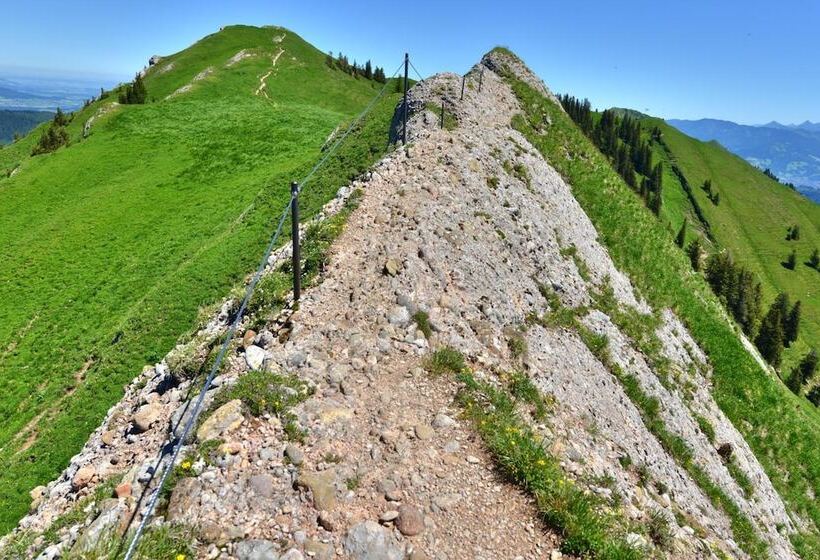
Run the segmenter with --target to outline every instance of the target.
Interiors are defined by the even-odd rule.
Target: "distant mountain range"
[[[786,125],[773,121],[763,125],[743,125],[728,121],[712,119],[688,120],[669,119],[668,122],[686,134],[705,141],[717,141],[726,148],[762,169],[768,168],[783,181],[792,183],[803,193],[820,204],[820,123],[805,122],[798,125]]]

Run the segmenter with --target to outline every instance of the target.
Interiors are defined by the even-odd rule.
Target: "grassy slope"
[[[814,247],[820,248],[820,207],[794,191],[772,180],[742,159],[730,153],[715,142],[705,143],[687,136],[661,120],[652,118],[644,121],[646,128],[660,127],[671,154],[692,186],[694,195],[709,222],[718,245],[729,249],[738,261],[755,272],[763,284],[765,305],[769,304],[781,290],[804,303],[800,340],[786,354],[784,372],[807,352],[809,347],[820,348],[820,273],[804,265]],[[696,220],[676,178],[665,176],[664,203],[666,215],[677,232],[684,212],[688,213],[691,224]],[[713,186],[721,196],[720,205],[714,206],[700,187],[706,179],[711,179]],[[793,248],[797,250],[798,264],[793,272],[780,264]],[[785,241],[786,228],[793,224],[800,224],[801,240]],[[663,157],[661,150],[656,146],[656,156]]]
[[[358,80],[324,66],[324,55],[285,29],[229,27],[166,59],[145,79],[153,104],[117,107],[96,121],[89,139],[81,140],[82,123],[115,96],[78,112],[69,128],[73,144],[55,153],[32,158],[28,156],[39,131],[0,151],[0,170],[21,167],[12,178],[0,175],[0,388],[0,534],[11,528],[27,507],[29,489],[57,475],[121,394],[122,387],[146,364],[159,360],[194,323],[200,307],[219,299],[256,264],[275,218],[289,197],[289,182],[304,175],[321,154],[320,148],[331,131],[363,109],[378,91],[374,82]],[[308,217],[344,183],[367,166],[386,148],[387,129],[396,98],[384,97],[364,127],[316,177],[303,198],[303,211]],[[162,100],[209,65],[215,71],[185,94]],[[271,58],[285,48],[267,82],[270,100],[254,95],[261,76],[271,70]],[[261,54],[226,69],[227,60],[244,47]],[[160,73],[166,63],[173,62],[173,70]],[[282,43],[273,40],[285,33]]]
[[[563,111],[522,82],[513,81],[513,86],[527,112],[527,118],[514,123],[572,185],[574,194],[591,219],[617,265],[629,275],[640,292],[657,308],[670,307],[675,310],[707,353],[714,368],[714,395],[719,405],[745,437],[785,501],[809,523],[810,539],[815,540],[820,520],[820,504],[810,496],[820,494],[820,414],[807,400],[793,396],[784,386],[761,369],[745,350],[702,277],[692,272],[688,260],[674,244],[665,227],[645,207],[614,171],[606,160]],[[536,132],[547,114],[552,124],[546,134]],[[812,555],[806,543],[802,551],[806,559]]]

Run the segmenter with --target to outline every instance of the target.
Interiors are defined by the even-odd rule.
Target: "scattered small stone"
[[[439,413],[435,418],[432,424],[434,428],[439,429],[446,429],[455,426],[456,422],[454,419],[450,417],[445,414]]]
[[[288,444],[285,449],[285,454],[288,459],[293,465],[300,466],[304,461],[304,454],[302,450],[293,444]]]
[[[245,333],[242,340],[243,346],[246,349],[253,345],[257,334],[255,331],[249,329]]]
[[[101,437],[101,441],[105,446],[109,447],[113,446],[116,439],[116,432],[112,430],[108,430],[103,433]]]
[[[417,507],[412,505],[405,504],[400,506],[395,524],[401,533],[406,536],[415,536],[424,531],[424,516],[421,510]]]
[[[468,455],[466,458],[466,461],[471,464],[476,464],[480,463],[480,459],[472,455]]]
[[[434,437],[435,433],[432,427],[426,424],[420,424],[415,426],[415,433],[416,437],[420,440],[428,440]]]
[[[275,479],[271,474],[258,474],[251,476],[249,483],[252,489],[260,496],[267,498],[273,497],[274,493],[274,489]]]
[[[74,491],[78,491],[86,487],[93,481],[96,476],[96,469],[92,466],[88,465],[78,469],[78,470],[72,480],[72,488]]]
[[[201,442],[219,438],[224,434],[229,432],[239,427],[244,421],[242,402],[238,399],[234,399],[219,408],[210,415],[202,424],[197,431],[197,439]]]
[[[132,486],[130,482],[124,482],[116,486],[114,493],[117,498],[125,498],[131,496],[132,492]]]
[[[252,345],[245,348],[245,359],[248,366],[251,370],[258,370],[262,369],[267,355],[266,351],[258,346]]]
[[[280,556],[276,553],[277,548],[276,544],[268,540],[258,539],[237,542],[234,548],[234,554],[238,560],[280,560]]]
[[[393,533],[375,522],[368,520],[353,526],[348,533],[344,547],[346,553],[354,560],[402,560],[405,555],[405,547],[397,541]]]
[[[158,402],[153,402],[142,406],[134,416],[133,421],[132,433],[138,434],[148,431],[153,423],[158,420],[162,412],[162,405]]]
[[[337,528],[337,524],[333,517],[328,511],[323,510],[319,512],[317,519],[318,524],[327,531],[332,532]]]
[[[309,489],[312,495],[313,502],[316,509],[331,511],[335,508],[337,500],[336,498],[335,479],[336,474],[334,469],[330,469],[316,473],[300,473],[296,482],[297,486]]]
[[[389,510],[381,514],[379,518],[381,522],[386,523],[394,521],[399,515],[399,512],[396,510]]]
[[[388,258],[386,261],[383,269],[384,273],[390,276],[396,276],[399,272],[401,268],[401,263],[394,258]]]

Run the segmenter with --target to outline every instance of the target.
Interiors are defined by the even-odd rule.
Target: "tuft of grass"
[[[258,416],[266,413],[280,415],[309,397],[313,391],[309,385],[292,375],[285,375],[264,371],[251,371],[240,377],[237,382],[218,393],[210,409],[215,410],[231,400],[240,399],[251,415]]]
[[[650,513],[647,525],[647,532],[654,545],[662,550],[666,550],[670,549],[673,542],[673,535],[670,526],[670,521],[665,513],[659,509],[655,509]]]
[[[497,189],[500,183],[500,181],[498,177],[494,175],[487,177],[487,185],[492,189]]]
[[[516,333],[508,337],[507,341],[507,345],[511,355],[514,360],[519,360],[523,358],[529,348],[525,337],[520,333]]]
[[[714,444],[716,435],[714,428],[712,424],[708,419],[701,415],[696,414],[695,418],[700,429],[703,434],[705,435],[709,442]]]
[[[427,312],[420,310],[413,314],[412,319],[416,324],[417,328],[422,332],[427,339],[431,338],[432,334],[432,329],[431,325],[429,321],[429,316]]]
[[[754,486],[751,480],[745,472],[738,466],[734,460],[730,460],[726,465],[729,472],[738,485],[742,490],[746,498],[749,499],[754,495]]]
[[[544,420],[547,416],[549,406],[547,400],[541,393],[529,377],[525,373],[518,371],[514,371],[509,373],[500,373],[499,378],[506,383],[510,395],[517,401],[529,404],[533,409],[533,417],[537,420]]]
[[[425,363],[425,368],[430,373],[436,375],[440,375],[448,373],[452,373],[456,374],[460,373],[466,369],[466,365],[462,354],[456,350],[450,347],[445,347],[437,350],[429,357]]]

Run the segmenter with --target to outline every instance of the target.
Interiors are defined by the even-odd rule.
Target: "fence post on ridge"
[[[291,187],[291,193],[292,197],[291,202],[292,240],[292,261],[293,283],[294,303],[298,303],[300,298],[301,286],[300,240],[299,235],[299,209],[298,202],[299,186],[297,182],[292,182]]]
[[[446,100],[442,99],[441,109],[440,120],[440,128],[442,129],[444,128],[445,108],[445,101]]]
[[[407,142],[406,134],[407,136],[407,118],[408,112],[407,101],[408,83],[409,61],[409,54],[405,52],[404,71],[404,87],[403,110],[403,118],[402,141],[405,146]]]
[[[484,67],[482,66],[480,74],[478,91],[480,94],[482,87],[483,79]]]
[[[466,77],[466,74],[462,76],[462,77],[460,100],[463,100]]]

